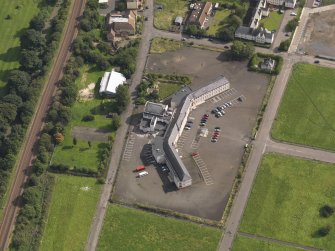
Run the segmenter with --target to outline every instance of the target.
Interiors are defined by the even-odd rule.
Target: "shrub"
[[[92,115],[85,115],[82,119],[82,121],[86,122],[93,121],[94,121],[95,117]]]
[[[328,235],[331,229],[331,228],[328,224],[327,226],[319,228],[316,232],[315,235],[315,237],[324,237]]]
[[[321,217],[327,218],[331,216],[334,212],[334,211],[333,207],[332,207],[328,205],[324,205],[324,206],[320,208],[319,212]]]

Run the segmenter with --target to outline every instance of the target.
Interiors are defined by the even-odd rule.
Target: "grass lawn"
[[[185,44],[184,42],[171,39],[157,37],[152,39],[150,49],[150,53],[162,54],[162,53],[170,51],[175,51],[185,46]]]
[[[260,24],[263,24],[265,28],[269,30],[270,31],[274,30],[278,30],[280,26],[282,19],[284,15],[280,13],[277,11],[271,11],[268,17],[264,18],[260,21]]]
[[[240,229],[240,231],[292,242],[329,250],[335,250],[335,216],[333,215],[328,218],[322,218],[319,214],[319,209],[326,204],[335,206],[335,165],[295,158],[282,155],[268,154],[263,159],[260,167],[246,208]],[[315,233],[318,229],[328,225],[332,227],[330,233],[324,237],[316,237]]]
[[[158,85],[159,87],[159,99],[162,100],[168,97],[176,92],[183,87],[183,85],[171,83],[165,82],[167,83],[165,83],[161,81],[160,82]]]
[[[96,184],[96,179],[83,177],[60,175],[56,175],[55,186],[53,192],[46,225],[44,231],[40,248],[39,251],[44,251],[56,250],[58,251],[71,249],[73,251],[80,250],[84,250],[85,245],[97,204],[102,186]]]
[[[107,250],[120,250],[124,251],[129,250],[143,251],[152,250],[171,250],[180,251],[184,250],[201,251],[205,250],[208,251],[216,249],[221,236],[221,230],[202,226],[192,223],[171,218],[159,216],[155,214],[133,209],[123,207],[115,205],[110,205],[108,209],[98,246],[98,251]]]
[[[298,249],[291,247],[286,246],[271,242],[267,242],[260,240],[250,238],[242,236],[237,235],[236,239],[234,241],[233,247],[232,251],[256,251],[254,250],[261,251],[301,251],[301,249]]]
[[[91,144],[91,149],[88,145],[88,142],[83,140],[77,140],[77,145],[73,146],[72,137],[66,135],[66,140],[56,147],[53,156],[52,160],[52,164],[64,164],[69,165],[72,169],[75,165],[78,168],[87,168],[94,171],[98,171],[98,165],[101,160],[101,152],[103,148],[107,146],[107,143],[104,143],[92,141]]]
[[[179,16],[183,17],[183,19],[185,19],[187,10],[187,6],[188,2],[184,0],[155,0],[154,3],[158,5],[163,5],[163,9],[161,10],[155,10],[154,13],[154,26],[159,29],[165,30],[169,30],[170,27],[176,17]]]
[[[272,132],[272,137],[279,140],[317,147],[326,149],[335,150],[335,118],[334,114],[335,100],[335,88],[334,84],[335,74],[335,70],[330,68],[321,67],[316,65],[302,64],[298,64],[294,66],[292,75],[290,79],[277,116]]]
[[[65,129],[65,139],[60,145],[56,147],[53,156],[52,163],[57,164],[66,164],[72,167],[85,167],[96,171],[98,168],[98,164],[100,161],[100,150],[104,147],[104,143],[93,141],[91,143],[92,145],[90,149],[86,140],[77,139],[77,145],[73,147],[73,142],[72,129],[76,126],[88,127],[101,129],[112,132],[111,127],[112,119],[106,118],[106,114],[113,109],[113,100],[96,98],[88,101],[76,101],[71,110],[71,120]],[[99,81],[104,72],[91,69],[86,65],[80,69],[81,75],[76,82],[76,83],[80,89],[86,88],[89,83],[97,83],[99,86]],[[86,115],[94,115],[95,120],[86,122],[81,119]]]
[[[1,0],[0,16],[1,20],[0,25],[0,30],[1,34],[0,39],[0,94],[2,89],[5,85],[6,79],[10,70],[17,68],[19,65],[18,61],[19,59],[19,36],[23,29],[29,26],[30,19],[38,12],[38,1],[34,0]],[[11,19],[5,19],[9,15]]]
[[[211,23],[210,24],[209,28],[207,32],[208,35],[213,36],[217,35],[217,32],[222,28],[225,26],[224,20],[230,15],[230,10],[226,9],[222,9],[224,10],[217,10],[213,19]]]

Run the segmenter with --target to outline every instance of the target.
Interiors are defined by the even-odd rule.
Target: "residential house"
[[[212,3],[210,2],[205,2],[207,3],[201,2],[199,2],[192,5],[192,9],[190,14],[188,18],[187,24],[191,25],[195,25],[202,29],[205,28],[205,25],[212,11]]]
[[[260,67],[263,70],[270,71],[270,72],[274,69],[276,62],[274,59],[270,58],[265,58],[261,64]]]
[[[107,37],[109,41],[115,41],[116,37],[127,37],[131,35],[134,35],[136,31],[136,19],[137,15],[136,11],[130,10],[122,14],[119,12],[111,13],[107,16],[107,20],[106,18],[108,32]]]
[[[265,44],[263,43],[267,43],[271,44],[273,42],[274,38],[274,33],[271,32],[264,28],[257,28],[257,29],[244,26],[239,26],[235,32],[235,37],[247,40],[256,41],[254,42]]]
[[[281,6],[288,8],[295,8],[295,7],[297,0],[267,0],[267,3],[272,5]]]

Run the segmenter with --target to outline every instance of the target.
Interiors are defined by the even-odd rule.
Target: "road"
[[[14,227],[15,220],[19,209],[17,205],[21,202],[18,199],[23,191],[24,184],[30,171],[30,165],[34,155],[33,147],[37,141],[43,124],[43,119],[46,115],[50,103],[56,87],[56,83],[59,79],[62,73],[62,69],[69,54],[69,48],[73,39],[76,34],[76,26],[77,22],[76,20],[81,14],[84,6],[85,0],[74,0],[74,2],[68,24],[66,28],[64,37],[61,42],[60,49],[57,55],[54,65],[53,65],[47,82],[45,85],[38,103],[36,112],[32,120],[30,129],[27,130],[27,139],[23,144],[21,153],[17,168],[17,172],[10,190],[10,195],[6,206],[4,210],[3,220],[0,226],[0,250],[6,250],[9,244],[9,240]]]
[[[127,134],[130,130],[128,123],[123,123],[117,131],[111,154],[111,158],[105,184],[102,190],[102,193],[99,201],[91,228],[88,240],[85,249],[87,251],[92,251],[96,249],[108,205],[108,203],[112,190],[115,178],[115,175],[121,159],[123,148]],[[152,37],[154,29],[153,26],[153,0],[147,0],[147,4],[150,8],[144,11],[145,16],[148,17],[148,21],[145,21],[142,34],[142,38],[140,44],[138,58],[137,56],[136,70],[132,77],[130,88],[130,92],[132,96],[131,104],[127,106],[127,108],[121,116],[121,121],[127,121],[131,116],[133,111],[136,92],[135,91],[137,85],[140,84],[145,67],[147,57],[150,47],[150,41]]]

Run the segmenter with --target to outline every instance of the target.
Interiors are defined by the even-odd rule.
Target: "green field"
[[[185,44],[184,42],[171,39],[157,37],[152,39],[150,47],[150,53],[161,54],[170,51],[175,51],[185,46]]]
[[[232,251],[298,251],[302,249],[297,249],[295,248],[282,245],[276,243],[268,242],[251,238],[240,236],[238,234],[234,242]]]
[[[90,178],[61,175],[56,175],[56,180],[53,192],[46,225],[40,247],[39,251],[47,251],[56,250],[54,251],[68,250],[75,251],[84,250],[87,238],[100,194],[101,186],[96,184],[96,179]]]
[[[272,137],[279,140],[317,147],[326,149],[335,150],[335,116],[333,116],[335,104],[335,90],[334,80],[335,78],[335,70],[333,69],[307,64],[298,64],[293,67],[293,71],[286,90],[272,131]]]
[[[202,226],[185,221],[178,220],[166,217],[159,216],[155,214],[133,209],[131,209],[115,205],[111,205],[108,209],[99,242],[97,250],[131,251],[164,250],[170,251],[171,250],[179,251],[187,250],[194,251],[198,250],[201,251],[205,250],[207,251],[216,250],[219,241],[221,236],[221,230]]]
[[[217,10],[213,19],[211,23],[210,24],[209,28],[207,32],[208,35],[212,36],[216,36],[218,31],[225,26],[224,20],[231,14],[230,10],[224,9],[222,10]]]
[[[240,229],[240,231],[277,239],[330,250],[335,250],[335,216],[333,215],[328,218],[322,218],[319,214],[319,209],[326,204],[335,206],[335,165],[295,158],[282,155],[269,154],[264,157],[260,166],[258,172],[244,215]],[[330,233],[324,237],[316,237],[315,234],[318,229],[328,225],[332,227]]]
[[[24,28],[28,27],[31,19],[38,11],[38,0],[1,0],[0,17],[1,20],[0,25],[0,34],[1,32],[0,41],[0,90],[5,86],[6,78],[8,75],[9,71],[18,67],[19,53],[20,48],[19,47],[20,43],[19,39],[20,33]],[[9,14],[10,19],[7,18]]]
[[[174,20],[177,16],[181,16],[184,20],[187,10],[187,4],[188,2],[184,0],[154,0],[155,4],[158,4],[163,6],[163,10],[155,10],[154,15],[154,26],[159,29],[165,30],[169,30],[170,26],[172,25]]]
[[[165,83],[160,81],[159,85],[158,83],[159,89],[159,98],[160,100],[164,100],[166,98],[170,96],[182,88],[183,85],[179,84],[176,84],[167,82]]]
[[[268,17],[264,18],[260,21],[260,24],[264,26],[264,27],[270,31],[274,30],[278,30],[279,28],[284,15],[280,13],[277,11],[271,11]]]

